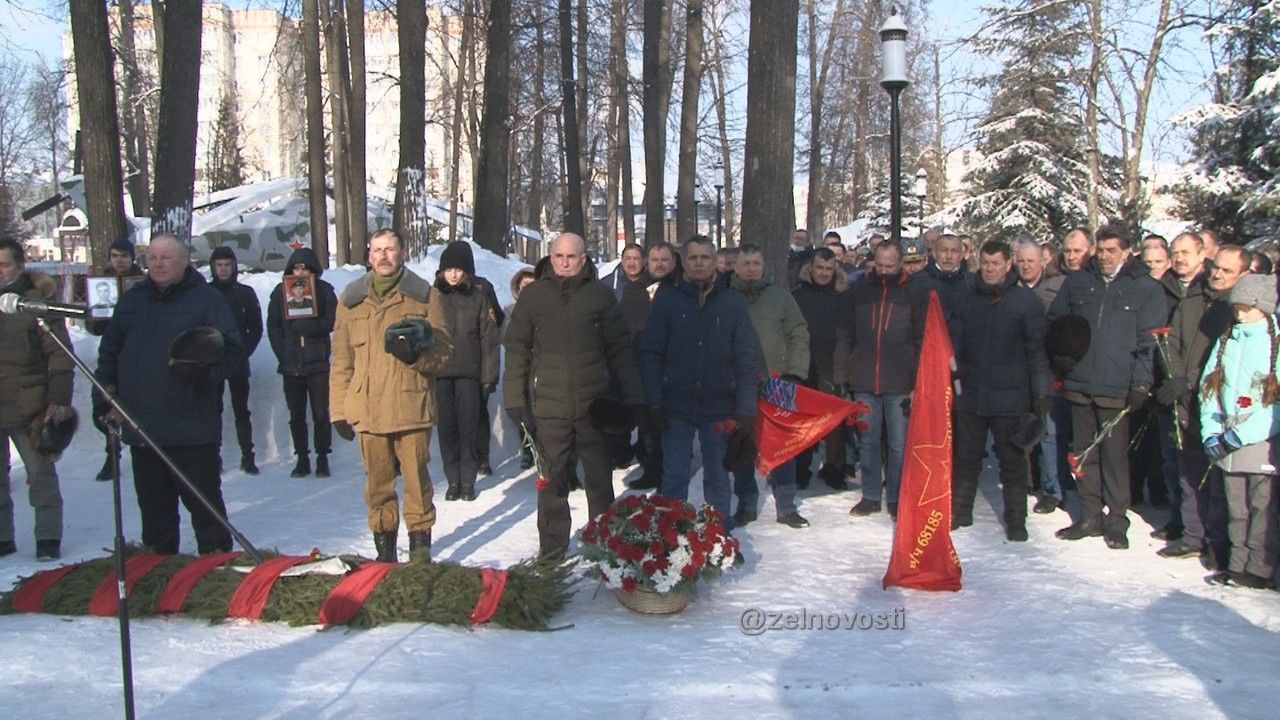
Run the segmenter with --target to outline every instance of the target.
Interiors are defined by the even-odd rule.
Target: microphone
[[[87,317],[88,313],[86,306],[54,302],[39,301],[23,297],[16,293],[8,293],[0,296],[0,313],[9,314],[24,313],[38,317],[71,318],[83,319]]]

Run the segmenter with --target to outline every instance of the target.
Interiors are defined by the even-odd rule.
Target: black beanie
[[[439,270],[454,269],[459,269],[474,277],[475,273],[475,268],[472,250],[468,242],[459,240],[448,244],[441,255],[439,263]]]

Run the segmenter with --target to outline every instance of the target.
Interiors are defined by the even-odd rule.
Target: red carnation
[[[631,518],[631,522],[637,531],[642,533],[647,532],[650,528],[650,517],[644,514],[637,514]]]
[[[1240,396],[1237,400],[1237,404],[1240,408],[1245,409],[1250,408],[1253,402],[1251,398],[1247,396]]]
[[[549,485],[549,480],[544,476],[539,476],[535,482],[535,487],[537,491],[542,491],[546,489]]]
[[[656,557],[661,556],[665,550],[663,544],[657,541],[652,541],[649,545],[648,552]]]
[[[637,582],[635,578],[630,576],[627,576],[622,579],[622,589],[626,592],[634,592],[637,588]]]
[[[1153,336],[1157,337],[1166,336],[1170,333],[1170,327],[1168,326],[1154,328],[1152,331]]]
[[[694,565],[685,565],[681,570],[681,577],[685,579],[690,579],[696,574],[697,570]]]
[[[656,573],[658,569],[656,562],[652,560],[643,561],[641,568],[643,573],[648,577],[650,577]]]
[[[1052,389],[1057,392],[1061,392],[1065,386],[1064,381],[1060,378],[1054,378],[1052,385]]]
[[[857,420],[854,424],[855,430],[862,433],[868,432],[870,428],[869,424],[865,421],[861,420]]]

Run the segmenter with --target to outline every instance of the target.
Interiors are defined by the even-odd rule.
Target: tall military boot
[[[430,529],[423,531],[410,531],[408,534],[410,558],[413,560],[430,562],[431,557],[430,552],[432,541],[432,537]]]
[[[290,477],[295,478],[300,478],[309,475],[311,471],[310,459],[308,454],[303,453],[298,455],[298,459],[294,469],[290,472]]]
[[[373,535],[374,542],[377,553],[376,560],[380,562],[398,562],[397,549],[396,545],[398,532],[393,531],[391,532],[374,532]]]

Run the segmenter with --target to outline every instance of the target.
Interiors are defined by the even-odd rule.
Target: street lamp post
[[[928,191],[928,176],[927,172],[924,168],[920,168],[915,175],[915,183],[913,189],[913,194],[918,199],[919,215],[919,233],[922,238],[924,233],[925,203]]]
[[[723,247],[722,240],[722,193],[724,186],[723,184],[715,184],[716,195],[715,218],[715,239],[717,248]]]
[[[908,85],[906,52],[907,28],[895,5],[880,31],[882,46],[882,73],[881,86],[889,93],[891,100],[890,131],[890,144],[891,237],[894,243],[901,243],[902,202],[901,193],[901,136],[899,98],[901,93]]]

